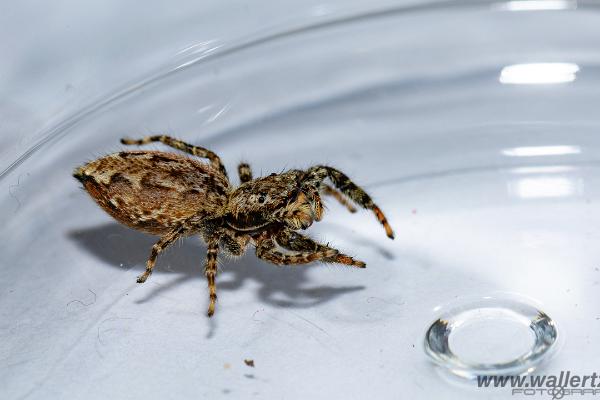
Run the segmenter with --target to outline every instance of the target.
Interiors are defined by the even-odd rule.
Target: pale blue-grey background
[[[313,2],[209,3],[110,3],[3,4],[0,14],[0,172],[0,397],[9,399],[316,398],[509,398],[510,392],[447,382],[426,360],[421,346],[426,327],[442,309],[464,298],[509,292],[541,307],[558,322],[562,348],[542,372],[557,373],[563,369],[590,375],[597,364],[600,238],[598,136],[600,15],[590,2],[536,2],[546,10],[516,11],[524,2],[454,1],[438,3],[370,2]],[[335,164],[370,191],[398,233],[393,243],[369,213],[350,214],[330,201],[325,219],[308,233],[368,262],[366,271],[319,265],[279,270],[248,255],[237,261],[221,260],[218,312],[212,321],[205,317],[207,294],[201,270],[205,249],[196,239],[185,240],[159,259],[157,271],[144,286],[134,284],[155,239],[121,227],[95,206],[69,174],[81,162],[121,149],[118,138],[163,131],[217,151],[232,174],[239,160],[249,160],[257,175],[319,163]],[[580,68],[570,83],[504,85],[499,78],[504,67],[529,63],[568,63]],[[472,351],[500,355],[522,347],[519,331],[500,345],[474,340]],[[254,358],[254,370],[242,362]],[[369,12],[371,17],[347,18]]]

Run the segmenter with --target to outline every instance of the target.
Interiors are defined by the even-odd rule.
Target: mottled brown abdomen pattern
[[[99,205],[118,221],[136,229],[155,234],[162,235],[192,217],[215,216],[221,215],[226,209],[230,188],[227,178],[219,171],[207,164],[178,154],[154,151],[130,151],[111,154],[93,161],[75,170],[74,176],[82,182],[84,187]]]

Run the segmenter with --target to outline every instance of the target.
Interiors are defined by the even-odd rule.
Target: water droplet
[[[438,317],[428,329],[425,339],[425,351],[433,362],[456,375],[471,379],[483,375],[517,375],[536,368],[551,355],[558,336],[555,323],[547,314],[535,307],[517,300],[486,296],[486,297],[455,306]]]

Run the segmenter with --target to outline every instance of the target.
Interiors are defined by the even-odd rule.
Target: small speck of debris
[[[414,346],[416,345],[412,344],[412,348],[416,347]]]
[[[254,362],[254,360],[252,359],[244,359],[244,362],[247,366],[251,367],[255,367]]]
[[[244,378],[245,377],[249,379],[255,379],[255,376],[252,374],[244,374]]]
[[[596,267],[595,266],[595,271],[600,271],[600,268]]]
[[[225,368],[223,369],[230,369],[231,365],[228,363],[224,363],[223,367]]]
[[[412,209],[412,214],[417,214],[417,209]]]

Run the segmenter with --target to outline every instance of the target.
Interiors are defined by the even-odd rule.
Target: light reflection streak
[[[570,63],[555,62],[557,63],[532,63],[516,64],[507,66],[502,69],[499,77],[499,81],[504,84],[552,84],[573,82],[576,78],[576,74],[580,69],[578,65]]]
[[[497,10],[508,11],[545,11],[568,10],[577,8],[577,1],[573,0],[517,0],[515,1],[510,1],[496,4],[492,7]]]
[[[522,178],[512,182],[509,182],[508,189],[509,194],[513,196],[525,199],[540,198],[569,197],[583,195],[583,181],[580,179],[575,179],[567,177],[554,177],[542,176],[538,177]]]
[[[564,155],[577,154],[581,153],[581,149],[579,146],[569,145],[552,145],[550,146],[523,146],[504,149],[500,152],[505,156],[514,157],[522,157],[545,156],[551,156]]]

